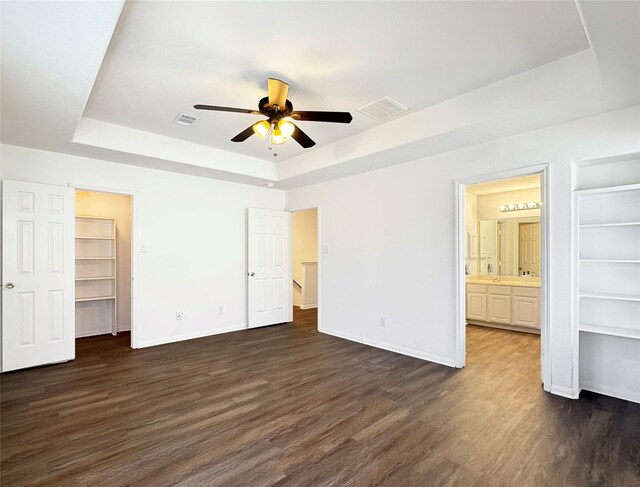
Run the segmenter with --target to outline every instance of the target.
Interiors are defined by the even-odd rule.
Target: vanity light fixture
[[[520,203],[512,203],[507,205],[503,204],[498,207],[501,212],[515,211],[540,208],[541,204],[540,202],[531,201],[527,203],[522,202]]]

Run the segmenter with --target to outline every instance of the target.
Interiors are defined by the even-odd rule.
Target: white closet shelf
[[[599,292],[601,293],[584,292],[580,292],[578,297],[583,298],[602,299],[609,300],[632,301],[640,302],[640,296],[636,295],[632,295],[616,293],[607,293]]]
[[[598,325],[593,324],[579,323],[579,331],[604,335],[614,336],[627,338],[640,339],[640,330],[629,329],[627,328]]]
[[[115,240],[115,237],[95,236],[77,236],[74,238],[78,239],[89,240]]]
[[[584,259],[580,259],[579,262],[582,263],[606,263],[627,264],[640,264],[640,259]]]
[[[115,257],[77,257],[74,259],[79,260],[115,260]]]
[[[589,224],[583,224],[579,225],[581,229],[586,228],[598,228],[617,227],[640,226],[640,222],[634,222],[609,223]]]
[[[116,298],[116,296],[100,296],[98,297],[77,298],[74,301],[79,302],[97,301],[102,300],[111,300]]]
[[[77,278],[74,280],[79,281],[86,281],[105,280],[109,280],[117,278],[114,276],[104,276],[102,277],[89,277]]]

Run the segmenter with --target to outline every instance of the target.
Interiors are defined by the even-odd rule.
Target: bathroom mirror
[[[540,217],[534,217],[479,220],[479,274],[483,275],[504,276],[520,276],[525,275],[540,276]]]

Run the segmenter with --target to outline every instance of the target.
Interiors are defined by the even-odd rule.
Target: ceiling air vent
[[[190,115],[182,113],[181,113],[175,118],[174,123],[185,126],[190,126],[194,124],[198,119],[197,117]]]
[[[380,120],[408,110],[408,108],[388,97],[384,97],[357,109],[357,110],[367,116],[375,120]]]

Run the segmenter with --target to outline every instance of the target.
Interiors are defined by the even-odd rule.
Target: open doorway
[[[75,264],[75,339],[102,336],[111,336],[115,337],[110,346],[121,344],[131,347],[132,304],[132,196],[99,191],[76,189],[75,242],[76,259]]]
[[[547,333],[547,287],[546,280],[547,250],[546,239],[547,209],[544,203],[545,187],[544,166],[529,172],[525,170],[458,182],[458,218],[460,273],[458,277],[460,338],[458,367],[483,362],[497,366],[496,370],[518,357],[539,377],[535,370],[542,372],[542,382],[547,384],[545,357]]]
[[[318,287],[318,208],[312,208],[292,212],[292,287],[293,323],[297,326],[317,329]]]

